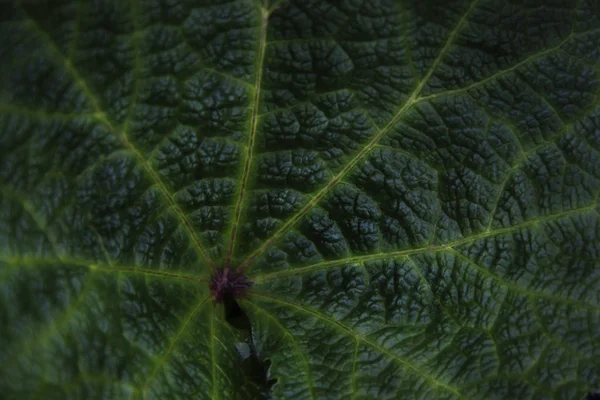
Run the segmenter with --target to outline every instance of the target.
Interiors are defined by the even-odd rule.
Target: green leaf
[[[251,398],[320,399],[577,399],[600,389],[600,9],[594,0],[513,1],[377,0],[64,0],[42,1],[3,2],[0,15],[0,389],[6,399],[244,399]],[[216,272],[244,275],[254,285],[241,296],[213,302]]]

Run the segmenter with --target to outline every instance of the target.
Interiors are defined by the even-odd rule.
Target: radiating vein
[[[591,304],[572,298],[563,296],[557,293],[548,293],[540,291],[531,291],[505,279],[499,276],[494,274],[486,268],[480,266],[476,262],[455,250],[456,249],[449,249],[448,251],[456,257],[460,259],[464,262],[473,267],[482,275],[487,278],[497,282],[511,292],[518,293],[531,298],[548,300],[549,301],[562,304],[567,304],[579,308],[600,311],[600,306]]]
[[[209,319],[209,341],[210,351],[211,373],[212,385],[211,390],[212,388],[211,395],[211,399],[218,399],[217,394],[218,395],[216,374],[217,374],[216,367],[217,369],[217,361],[215,353],[214,342],[215,334],[214,319],[214,315],[215,314],[211,313]]]
[[[32,118],[45,122],[46,121],[61,121],[68,122],[76,120],[79,118],[86,118],[91,119],[95,118],[94,114],[78,113],[47,112],[42,110],[34,110],[9,104],[0,104],[0,113],[4,113],[11,115]]]
[[[534,302],[532,298],[527,298],[527,304],[530,308],[536,324],[540,330],[549,340],[552,343],[572,357],[579,360],[579,361],[586,362],[587,358],[584,353],[574,347],[568,342],[558,336],[554,333],[550,331],[546,323],[544,324],[543,311],[539,310],[539,306]]]
[[[567,42],[572,39],[573,34],[571,34],[561,41],[561,42],[554,46],[532,55],[517,63],[508,68],[500,70],[489,76],[471,84],[460,88],[448,90],[418,98],[415,103],[417,103],[434,100],[434,99],[458,94],[480,87],[491,81],[495,80],[512,72],[523,66],[554,52],[558,51]]]
[[[276,298],[266,294],[253,291],[252,296],[259,297],[269,302],[276,303],[289,308],[295,309],[304,313],[311,315],[326,324],[343,332],[358,341],[362,342],[377,351],[383,355],[399,364],[404,369],[409,370],[425,379],[431,386],[442,389],[453,394],[459,398],[463,398],[462,394],[456,388],[437,379],[433,376],[422,370],[411,362],[391,352],[390,350],[383,347],[344,324],[318,311],[296,303]]]
[[[225,262],[225,266],[229,266],[233,254],[241,216],[242,214],[247,187],[253,160],[253,156],[257,131],[259,113],[261,96],[261,91],[264,63],[267,32],[269,13],[267,10],[261,9],[261,24],[255,75],[254,94],[252,102],[252,112],[250,124],[250,130],[247,147],[246,157],[243,168],[239,191],[237,199]]]
[[[431,252],[443,251],[455,248],[478,240],[505,234],[513,233],[525,228],[534,226],[541,223],[552,221],[571,216],[594,211],[598,205],[594,203],[588,206],[533,219],[505,228],[501,228],[491,231],[487,231],[451,242],[437,245],[431,245],[410,249],[356,256],[335,260],[322,262],[307,266],[288,270],[275,272],[262,275],[252,276],[255,283],[295,276],[299,276],[322,270],[328,269],[355,263],[361,263],[382,260]]]
[[[185,317],[176,334],[174,339],[172,340],[167,349],[158,360],[143,387],[142,391],[145,393],[148,389],[155,378],[157,374],[163,367],[167,362],[173,351],[180,340],[185,333],[187,327],[202,307],[211,297],[207,296],[196,305],[189,314]]]
[[[34,258],[22,257],[6,257],[0,256],[0,263],[5,263],[14,266],[22,267],[41,266],[73,266],[85,268],[95,271],[99,271],[107,273],[122,273],[152,277],[164,279],[183,280],[194,282],[207,282],[208,278],[204,276],[185,274],[177,272],[170,272],[141,268],[133,266],[124,266],[103,264],[95,261],[80,260],[67,258],[55,259]]]
[[[0,194],[18,203],[22,208],[30,217],[41,233],[45,235],[56,257],[61,258],[64,256],[61,251],[59,244],[54,236],[49,232],[47,224],[42,215],[41,216],[29,200],[5,185],[0,185]]]
[[[73,301],[61,312],[54,313],[47,323],[36,326],[32,329],[24,330],[21,334],[17,343],[10,346],[13,350],[12,357],[3,359],[3,364],[9,365],[18,364],[21,357],[28,352],[34,352],[47,346],[49,341],[56,335],[60,335],[64,327],[71,321],[73,316],[77,313],[84,304],[90,291],[90,277],[86,276],[82,283],[82,288]]]
[[[272,314],[266,310],[250,300],[246,300],[245,304],[249,304],[252,308],[253,307],[259,312],[263,314],[274,322],[284,335],[284,337],[288,337],[294,348],[298,354],[306,368],[306,376],[307,384],[309,388],[312,399],[316,399],[312,377],[312,375],[309,362],[305,354],[300,347],[297,341],[289,330]]]
[[[398,110],[388,123],[383,128],[378,129],[378,133],[347,163],[341,171],[337,174],[303,207],[294,215],[287,220],[278,230],[257,249],[246,258],[241,265],[239,269],[247,269],[253,262],[257,258],[294,226],[327,195],[379,142],[396,124],[410,107],[414,104],[421,91],[446,55],[449,51],[457,35],[462,29],[468,17],[479,0],[474,0],[471,4],[469,8],[460,19],[428,71],[423,78],[417,85],[406,101]]]
[[[99,100],[91,90],[86,82],[70,60],[65,57],[45,31],[40,27],[34,19],[28,16],[27,21],[33,31],[37,33],[48,45],[56,55],[63,63],[67,71],[72,77],[76,84],[90,102],[95,113],[96,119],[105,125],[112,133],[116,135],[123,144],[135,157],[151,179],[186,229],[196,249],[211,269],[215,264],[210,258],[207,251],[202,245],[193,228],[191,223],[181,208],[176,202],[163,181],[158,174],[140,152],[138,148],[127,138],[126,132],[118,131],[114,125],[108,118],[101,105]]]
[[[29,200],[7,186],[0,185],[0,194],[17,202],[30,217],[34,222],[39,230],[46,236],[57,258],[37,258],[5,256],[0,255],[0,262],[14,266],[25,267],[29,267],[37,265],[65,265],[82,267],[97,271],[119,273],[135,274],[167,279],[184,280],[196,282],[207,282],[207,277],[176,272],[170,272],[140,268],[136,266],[122,266],[114,265],[111,261],[102,239],[93,226],[88,227],[96,233],[103,252],[106,258],[107,264],[99,263],[93,260],[84,260],[67,257],[59,253],[60,246],[52,234],[48,230],[47,224]],[[11,274],[12,270],[4,270],[0,276],[0,280]]]
[[[351,400],[352,398],[352,400],[356,399],[357,393],[358,395],[357,384],[358,365],[359,353],[359,346],[360,342],[357,338],[356,340],[355,347],[353,358],[353,366],[351,374],[352,394]]]

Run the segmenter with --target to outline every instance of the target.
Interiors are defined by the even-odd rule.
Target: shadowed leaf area
[[[224,399],[443,399],[597,399],[600,384],[600,8],[596,0],[51,0],[6,1],[0,3],[0,395],[4,399]]]

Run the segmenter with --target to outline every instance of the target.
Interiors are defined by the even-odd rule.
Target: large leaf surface
[[[237,348],[247,337],[225,321],[222,305],[213,305],[208,284],[212,268],[243,268],[255,284],[240,305],[250,319],[254,356],[270,361],[268,394],[274,398],[535,399],[575,399],[600,386],[600,225],[598,197],[600,193],[600,10],[595,0],[515,1],[310,0],[258,1],[86,0],[82,1],[3,3],[0,7],[0,194],[0,390],[3,398],[157,398],[248,398],[256,396]]]

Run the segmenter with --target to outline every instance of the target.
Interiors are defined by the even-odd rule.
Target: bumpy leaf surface
[[[28,0],[0,4],[0,394],[7,399],[244,399],[262,395],[280,399],[578,399],[600,387],[600,8],[596,0],[339,0],[65,0],[42,3]],[[239,304],[250,320],[251,339],[226,321],[222,304],[213,305],[209,284],[212,269],[242,268],[255,284]],[[270,362],[263,390],[252,390],[239,350],[244,340],[256,359]]]

